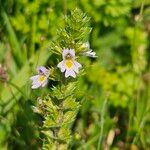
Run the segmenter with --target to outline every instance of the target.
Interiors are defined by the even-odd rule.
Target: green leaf
[[[26,62],[25,64],[20,71],[21,72],[18,72],[17,76],[16,76],[11,80],[11,84],[2,90],[0,97],[1,101],[0,99],[1,106],[5,105],[4,106],[2,109],[0,106],[0,112],[6,113],[8,111],[17,103],[19,99],[22,95],[26,98],[28,98],[29,97],[25,95],[24,91],[24,87],[29,84],[30,84],[30,77],[32,76],[31,73],[31,63],[32,65],[35,69],[37,65],[42,65],[46,62],[50,55],[50,53],[46,50],[42,49],[34,55],[29,61],[30,62]],[[11,87],[11,91],[10,89]]]

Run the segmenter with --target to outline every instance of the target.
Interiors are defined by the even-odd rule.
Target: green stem
[[[2,112],[3,114],[4,115],[8,113],[19,100],[16,96],[16,94],[15,96],[12,90],[11,92],[11,87],[9,87],[12,95],[15,100],[16,101],[9,101],[9,103],[7,103],[6,107],[5,105]],[[27,99],[27,95],[16,85],[13,83],[9,81],[7,82],[9,86],[10,85],[16,89],[17,89],[18,92],[20,92],[24,99]]]
[[[100,128],[100,131],[98,143],[97,150],[100,150],[101,149],[102,141],[103,134],[104,128],[104,122],[105,120],[104,119],[106,108],[109,95],[109,93],[107,93],[106,97],[103,104],[101,114]]]
[[[34,55],[35,51],[35,40],[36,36],[35,38],[36,32],[36,27],[37,21],[37,17],[35,14],[32,18],[32,22],[31,33],[31,40],[30,53],[30,57]]]
[[[137,29],[138,25],[141,20],[140,17],[141,18],[143,13],[145,2],[145,0],[143,0],[141,4],[139,15],[140,18],[136,21],[134,27],[134,29],[133,40],[131,49],[132,53],[132,61],[133,71],[134,69],[134,65],[135,59],[138,59],[135,57],[137,52],[136,49],[137,49],[136,45],[137,41],[136,42],[137,33]],[[130,113],[129,117],[128,126],[127,135],[127,139],[129,136],[130,128],[132,125],[135,115],[135,112],[137,116],[137,113],[136,113],[138,110],[138,101],[140,97],[140,89],[138,89],[137,93],[137,97],[135,100],[134,97],[129,105],[129,115]],[[136,75],[137,76],[134,72],[133,86],[132,84],[134,90],[132,91],[136,91],[136,87],[137,81],[138,80],[141,78],[142,74],[142,72],[140,72],[139,75],[138,79],[136,79]]]
[[[2,9],[1,12],[2,17],[5,23],[7,32],[8,32],[9,36],[8,35],[10,42],[11,47],[12,45],[12,50],[13,56],[15,60],[17,65],[18,65],[18,68],[21,67],[24,61],[21,56],[20,46],[16,35],[14,31],[7,15],[4,9]]]
[[[139,15],[141,16],[143,13],[145,2],[145,0],[143,0],[141,6]]]
[[[64,4],[64,16],[68,15],[67,14],[67,0],[63,0]]]
[[[87,142],[88,143],[82,144],[84,145],[79,148],[78,149],[78,150],[82,150],[85,149],[85,150],[89,148],[92,144],[98,140],[99,136],[99,134],[95,136]]]

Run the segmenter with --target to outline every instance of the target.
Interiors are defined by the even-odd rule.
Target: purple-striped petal
[[[39,75],[36,75],[29,78],[33,81],[34,81],[38,79],[39,77]]]
[[[64,72],[66,68],[65,69],[64,62],[65,61],[62,61],[56,66],[61,69],[61,72]]]
[[[76,75],[74,71],[75,70],[66,70],[65,75],[66,78],[70,76],[72,76],[74,79],[76,76]]]
[[[70,49],[69,52],[69,54],[73,57],[71,58],[75,58],[75,53],[74,49]]]
[[[38,88],[42,85],[38,82],[36,84],[32,84],[32,87],[30,88],[34,89]]]
[[[81,64],[76,61],[74,61],[75,66],[79,68],[83,67],[82,66]]]
[[[47,69],[43,66],[39,66],[37,67],[37,71],[40,75],[41,74],[47,75],[48,71],[48,69]]]
[[[69,52],[69,49],[63,49],[63,53],[62,54],[64,60],[66,56]]]

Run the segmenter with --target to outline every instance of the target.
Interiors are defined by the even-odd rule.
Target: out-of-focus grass
[[[83,148],[90,149],[123,149],[148,149],[150,146],[150,117],[150,68],[149,63],[150,59],[149,50],[149,35],[150,31],[149,26],[149,1],[114,0],[110,1],[104,0],[99,1],[79,0],[75,1],[35,0],[31,1],[27,0],[17,1],[12,0],[4,1],[0,0],[0,63],[8,77],[5,81],[0,82],[0,149],[38,149],[42,143],[42,137],[39,133],[38,125],[42,122],[41,117],[34,114],[31,108],[36,102],[36,96],[45,94],[48,88],[31,92],[29,78],[33,73],[37,65],[56,65],[50,52],[45,47],[49,41],[56,38],[56,28],[64,24],[62,15],[72,9],[78,7],[88,14],[91,18],[91,25],[93,29],[89,39],[92,49],[97,52],[98,57],[96,60],[83,58],[85,66],[85,76],[79,79],[79,88],[76,94],[79,99],[83,99],[82,106],[78,114],[77,119],[72,129],[73,135],[73,139],[70,148],[75,149]],[[107,92],[110,93],[108,99],[105,112],[103,111]],[[50,84],[58,84],[56,83],[50,82]],[[2,74],[0,74],[0,79],[2,78]]]

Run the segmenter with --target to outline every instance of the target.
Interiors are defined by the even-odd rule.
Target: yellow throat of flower
[[[65,66],[69,69],[71,69],[73,66],[73,61],[70,59],[66,59],[65,62]]]
[[[41,82],[45,81],[46,77],[43,75],[42,74],[39,78],[40,83]]]

